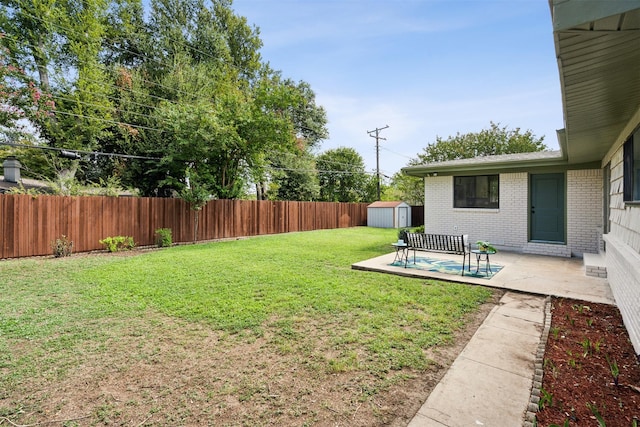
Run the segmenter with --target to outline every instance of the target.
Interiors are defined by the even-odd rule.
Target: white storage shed
[[[396,228],[411,227],[411,206],[404,202],[400,201],[378,201],[369,205],[367,211],[367,225],[371,227],[386,228]]]

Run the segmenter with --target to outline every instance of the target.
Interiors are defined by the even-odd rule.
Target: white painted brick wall
[[[623,150],[621,145],[611,158],[610,207],[610,232],[605,236],[606,250],[607,278],[635,350],[636,354],[640,354],[640,207],[625,204],[623,198]]]
[[[640,255],[616,236],[610,233],[605,238],[607,250],[606,252],[607,274],[608,281],[612,290],[617,305],[621,313],[627,330],[637,355],[640,355]]]
[[[567,171],[567,245],[571,250],[571,255],[581,257],[583,253],[598,253],[603,221],[603,194],[602,169],[590,169],[588,170],[573,170]]]
[[[570,247],[564,244],[539,243],[537,242],[526,242],[523,248],[523,252],[530,254],[553,256],[562,257],[571,257],[571,251]]]
[[[426,177],[425,194],[425,232],[430,233],[453,234],[468,234],[472,243],[478,240],[487,240],[502,248],[520,251],[527,238],[527,216],[528,198],[527,193],[528,181],[526,173],[502,174],[500,178],[500,209],[454,209],[453,204],[453,177]]]
[[[567,172],[567,244],[528,243],[528,173],[509,173],[500,175],[500,209],[453,209],[453,177],[428,177],[425,181],[425,231],[429,233],[456,234],[469,234],[471,241],[487,240],[503,249],[536,254],[567,257],[574,255],[580,256],[585,252],[597,252],[599,238],[598,227],[602,227],[602,172],[598,170],[580,170]]]

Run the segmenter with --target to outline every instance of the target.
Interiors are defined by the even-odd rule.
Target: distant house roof
[[[394,208],[402,204],[406,204],[405,202],[399,201],[377,201],[372,203],[367,207],[380,208]]]
[[[19,183],[14,182],[6,181],[4,176],[0,176],[0,194],[9,192],[12,188],[20,188],[21,184],[25,190],[36,189],[41,192],[46,192],[50,189],[47,183],[42,181],[26,178],[21,178]]]
[[[25,190],[29,190],[34,189],[43,194],[55,194],[49,183],[43,181],[26,178],[21,178],[19,183],[5,181],[4,176],[0,176],[0,194],[8,193],[12,188],[20,188],[21,184]],[[88,188],[83,191],[82,195],[100,195],[100,188]],[[118,190],[118,196],[135,196],[135,194],[128,190]]]

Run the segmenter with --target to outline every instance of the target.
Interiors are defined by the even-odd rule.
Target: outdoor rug
[[[503,266],[491,263],[491,271],[485,274],[485,263],[481,260],[479,269],[476,274],[476,265],[473,258],[471,264],[471,271],[468,270],[468,263],[463,266],[461,262],[423,257],[416,256],[416,261],[414,265],[413,261],[413,256],[409,256],[409,261],[406,268],[413,269],[437,272],[461,276],[461,269],[464,268],[464,276],[467,277],[490,279],[501,270]],[[396,261],[389,265],[400,267],[404,267],[404,261]]]

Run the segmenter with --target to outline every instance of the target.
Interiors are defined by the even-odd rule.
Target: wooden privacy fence
[[[13,195],[0,195],[0,259],[53,254],[51,242],[65,234],[73,243],[73,252],[82,252],[103,249],[98,240],[114,236],[132,236],[138,246],[155,245],[155,230],[162,228],[171,228],[174,242],[194,242],[195,213],[184,200],[165,198],[145,198],[88,196],[83,197]],[[227,200],[212,200],[198,214],[198,224],[197,241],[321,229],[342,228],[367,225],[367,203],[353,203]]]

